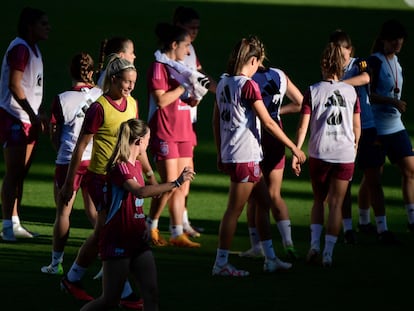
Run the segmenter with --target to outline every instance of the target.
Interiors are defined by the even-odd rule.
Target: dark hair
[[[103,69],[106,57],[107,58],[111,58],[109,57],[113,54],[118,54],[122,52],[126,52],[128,43],[132,42],[132,40],[126,37],[124,37],[117,36],[109,39],[105,39],[101,41],[100,50],[99,52],[98,67],[96,72],[98,77],[99,77]]]
[[[94,84],[92,77],[88,76],[90,72],[94,72],[94,62],[92,58],[88,53],[84,52],[80,52],[80,53],[75,55],[72,59],[70,67],[70,72],[72,77],[75,81],[79,81],[87,83]]]
[[[179,24],[183,25],[189,23],[194,20],[200,20],[200,17],[197,11],[190,7],[189,7],[180,6],[175,9],[173,17],[173,24],[175,25]]]
[[[407,32],[405,28],[401,23],[394,19],[392,19],[383,23],[383,24],[380,31],[379,37],[384,40],[393,40],[401,38],[405,39],[407,36]]]
[[[127,43],[132,42],[131,39],[124,37],[114,37],[108,40],[107,40],[104,48],[104,52],[105,56],[107,56],[114,53],[118,53],[125,52],[127,48]]]
[[[25,7],[21,12],[19,18],[17,32],[19,37],[26,39],[28,34],[29,27],[36,23],[39,20],[44,16],[47,14],[44,11],[37,9],[29,7]]]
[[[348,49],[352,48],[352,42],[350,36],[344,31],[340,29],[338,29],[331,33],[329,37],[329,42],[331,42],[335,44],[340,47],[342,47]],[[351,53],[351,57],[353,56],[354,50],[352,49]]]
[[[385,21],[382,25],[379,33],[373,44],[372,51],[373,53],[378,52],[383,52],[383,40],[390,41],[398,39],[405,39],[409,36],[408,35],[406,28],[398,21],[394,19],[390,19],[390,20]]]
[[[329,37],[329,42],[331,42],[345,48],[349,48],[352,47],[352,42],[350,36],[344,31],[340,29],[338,29],[331,33]]]
[[[156,27],[155,32],[159,40],[159,42],[161,46],[161,52],[166,52],[171,50],[171,46],[174,42],[178,43],[184,41],[186,36],[188,36],[188,32],[184,29],[180,27],[166,23],[159,23]]]

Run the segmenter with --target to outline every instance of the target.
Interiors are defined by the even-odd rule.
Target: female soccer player
[[[131,272],[139,286],[144,302],[145,310],[158,311],[158,297],[157,274],[154,258],[148,243],[149,235],[143,210],[143,198],[158,195],[181,186],[187,181],[191,181],[194,176],[194,172],[186,166],[175,181],[156,185],[145,185],[141,164],[137,159],[140,154],[145,153],[149,142],[150,134],[149,128],[142,120],[131,119],[122,123],[116,144],[107,166],[109,195],[107,217],[101,230],[99,251],[103,262],[103,292],[100,297],[84,306],[81,310],[106,310],[116,306],[120,298],[123,286]]]
[[[237,269],[228,262],[229,251],[236,228],[238,219],[248,199],[251,195],[257,202],[256,220],[262,247],[265,257],[264,272],[273,272],[279,269],[289,269],[293,265],[284,262],[277,258],[272,243],[269,216],[269,210],[271,203],[269,192],[264,181],[261,177],[260,161],[262,160],[261,137],[261,126],[291,150],[299,163],[303,163],[306,158],[305,154],[289,139],[269,114],[263,102],[259,87],[251,78],[255,74],[265,57],[264,45],[255,35],[247,38],[243,38],[234,48],[229,59],[227,72],[218,83],[214,111],[214,133],[218,156],[218,165],[219,169],[229,175],[231,180],[227,207],[221,222],[219,232],[219,243],[215,262],[212,271],[213,275],[240,277],[249,275],[248,271]]]

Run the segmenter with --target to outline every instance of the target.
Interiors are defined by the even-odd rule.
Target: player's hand
[[[296,147],[292,148],[292,153],[294,157],[296,157],[299,163],[299,164],[303,164],[306,160],[306,156],[304,152],[300,149],[295,146]]]
[[[60,200],[63,204],[67,205],[68,203],[71,199],[74,194],[73,184],[71,185],[68,183],[66,181],[60,190],[58,196],[58,200]]]
[[[404,113],[406,110],[407,104],[406,102],[401,100],[397,100],[394,105],[398,110],[400,113]]]
[[[298,176],[300,175],[301,171],[301,164],[299,162],[297,157],[295,156],[293,156],[292,161],[292,169],[295,175]]]
[[[180,185],[187,181],[191,181],[193,180],[196,173],[194,171],[191,167],[184,167],[183,171],[182,172],[178,178],[177,178],[176,182]]]

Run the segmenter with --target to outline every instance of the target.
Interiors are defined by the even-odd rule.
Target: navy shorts
[[[379,135],[378,138],[381,145],[385,153],[382,164],[386,163],[385,162],[385,155],[387,155],[391,163],[394,164],[405,157],[414,156],[412,144],[409,136],[407,130],[403,130],[396,133],[385,135]]]
[[[370,128],[362,130],[357,153],[356,161],[355,161],[359,169],[363,171],[370,168],[381,167],[384,162],[385,158],[385,153],[379,140],[377,133],[376,128]]]

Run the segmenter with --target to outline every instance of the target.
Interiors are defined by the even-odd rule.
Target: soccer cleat
[[[351,229],[344,232],[344,243],[346,244],[355,245],[357,242],[356,234],[355,234],[354,230]]]
[[[191,239],[190,241],[186,234],[181,234],[181,235],[175,238],[170,238],[169,243],[170,241],[170,244],[177,247],[192,248],[198,248],[202,245],[199,243],[192,242]]]
[[[37,233],[32,232],[28,230],[19,224],[13,224],[13,231],[16,238],[33,238],[39,236],[39,234]]]
[[[274,271],[281,270],[287,270],[291,268],[292,266],[292,264],[290,263],[284,262],[279,259],[280,258],[275,257],[274,259],[267,259],[265,260],[263,268],[264,272],[269,273],[276,272]]]
[[[136,294],[132,293],[130,295],[124,298],[121,298],[120,302],[119,303],[119,307],[124,309],[137,310],[143,310],[143,299],[138,298]]]
[[[40,271],[46,274],[61,275],[63,275],[64,272],[63,267],[61,263],[56,264],[58,265],[53,265],[51,264],[47,266],[43,266]]]
[[[218,266],[216,263],[213,267],[212,272],[213,277],[214,276],[221,276],[240,277],[244,277],[249,276],[249,272],[244,270],[239,270],[235,268],[235,267],[228,263],[222,266]]]
[[[385,245],[394,245],[399,244],[399,242],[396,238],[394,234],[390,231],[387,230],[380,233],[378,233],[377,238],[379,242]]]
[[[324,253],[322,263],[323,267],[329,268],[332,267],[332,255],[328,253]]]
[[[65,291],[76,299],[82,301],[91,301],[95,299],[87,293],[83,288],[80,281],[74,282],[70,282],[67,278],[65,275],[60,282],[61,289]]]
[[[299,257],[298,253],[294,246],[292,245],[288,246],[285,246],[284,249],[286,255],[288,259],[293,260],[297,260]]]
[[[0,234],[1,237],[3,241],[10,242],[15,242],[16,240],[16,238],[13,231],[13,229],[11,226],[6,228],[3,227],[3,231]]]
[[[201,236],[201,234],[192,227],[190,226],[184,229],[184,233],[189,237],[193,238],[197,238]]]
[[[159,230],[155,228],[156,229],[151,229],[151,239],[154,246],[160,246],[160,247],[168,245],[168,242],[160,235]]]
[[[366,224],[359,224],[358,222],[358,231],[362,233],[369,234],[373,234],[377,233],[376,227],[370,223]]]
[[[240,257],[253,258],[260,258],[264,257],[264,254],[262,249],[259,244],[258,246],[254,246],[246,251],[239,254]]]
[[[317,249],[315,249],[311,248],[308,252],[307,256],[306,257],[306,263],[309,264],[313,264],[317,263],[320,255],[320,251]]]
[[[198,227],[194,226],[191,225],[192,228],[199,233],[202,233],[206,230],[202,227]]]

